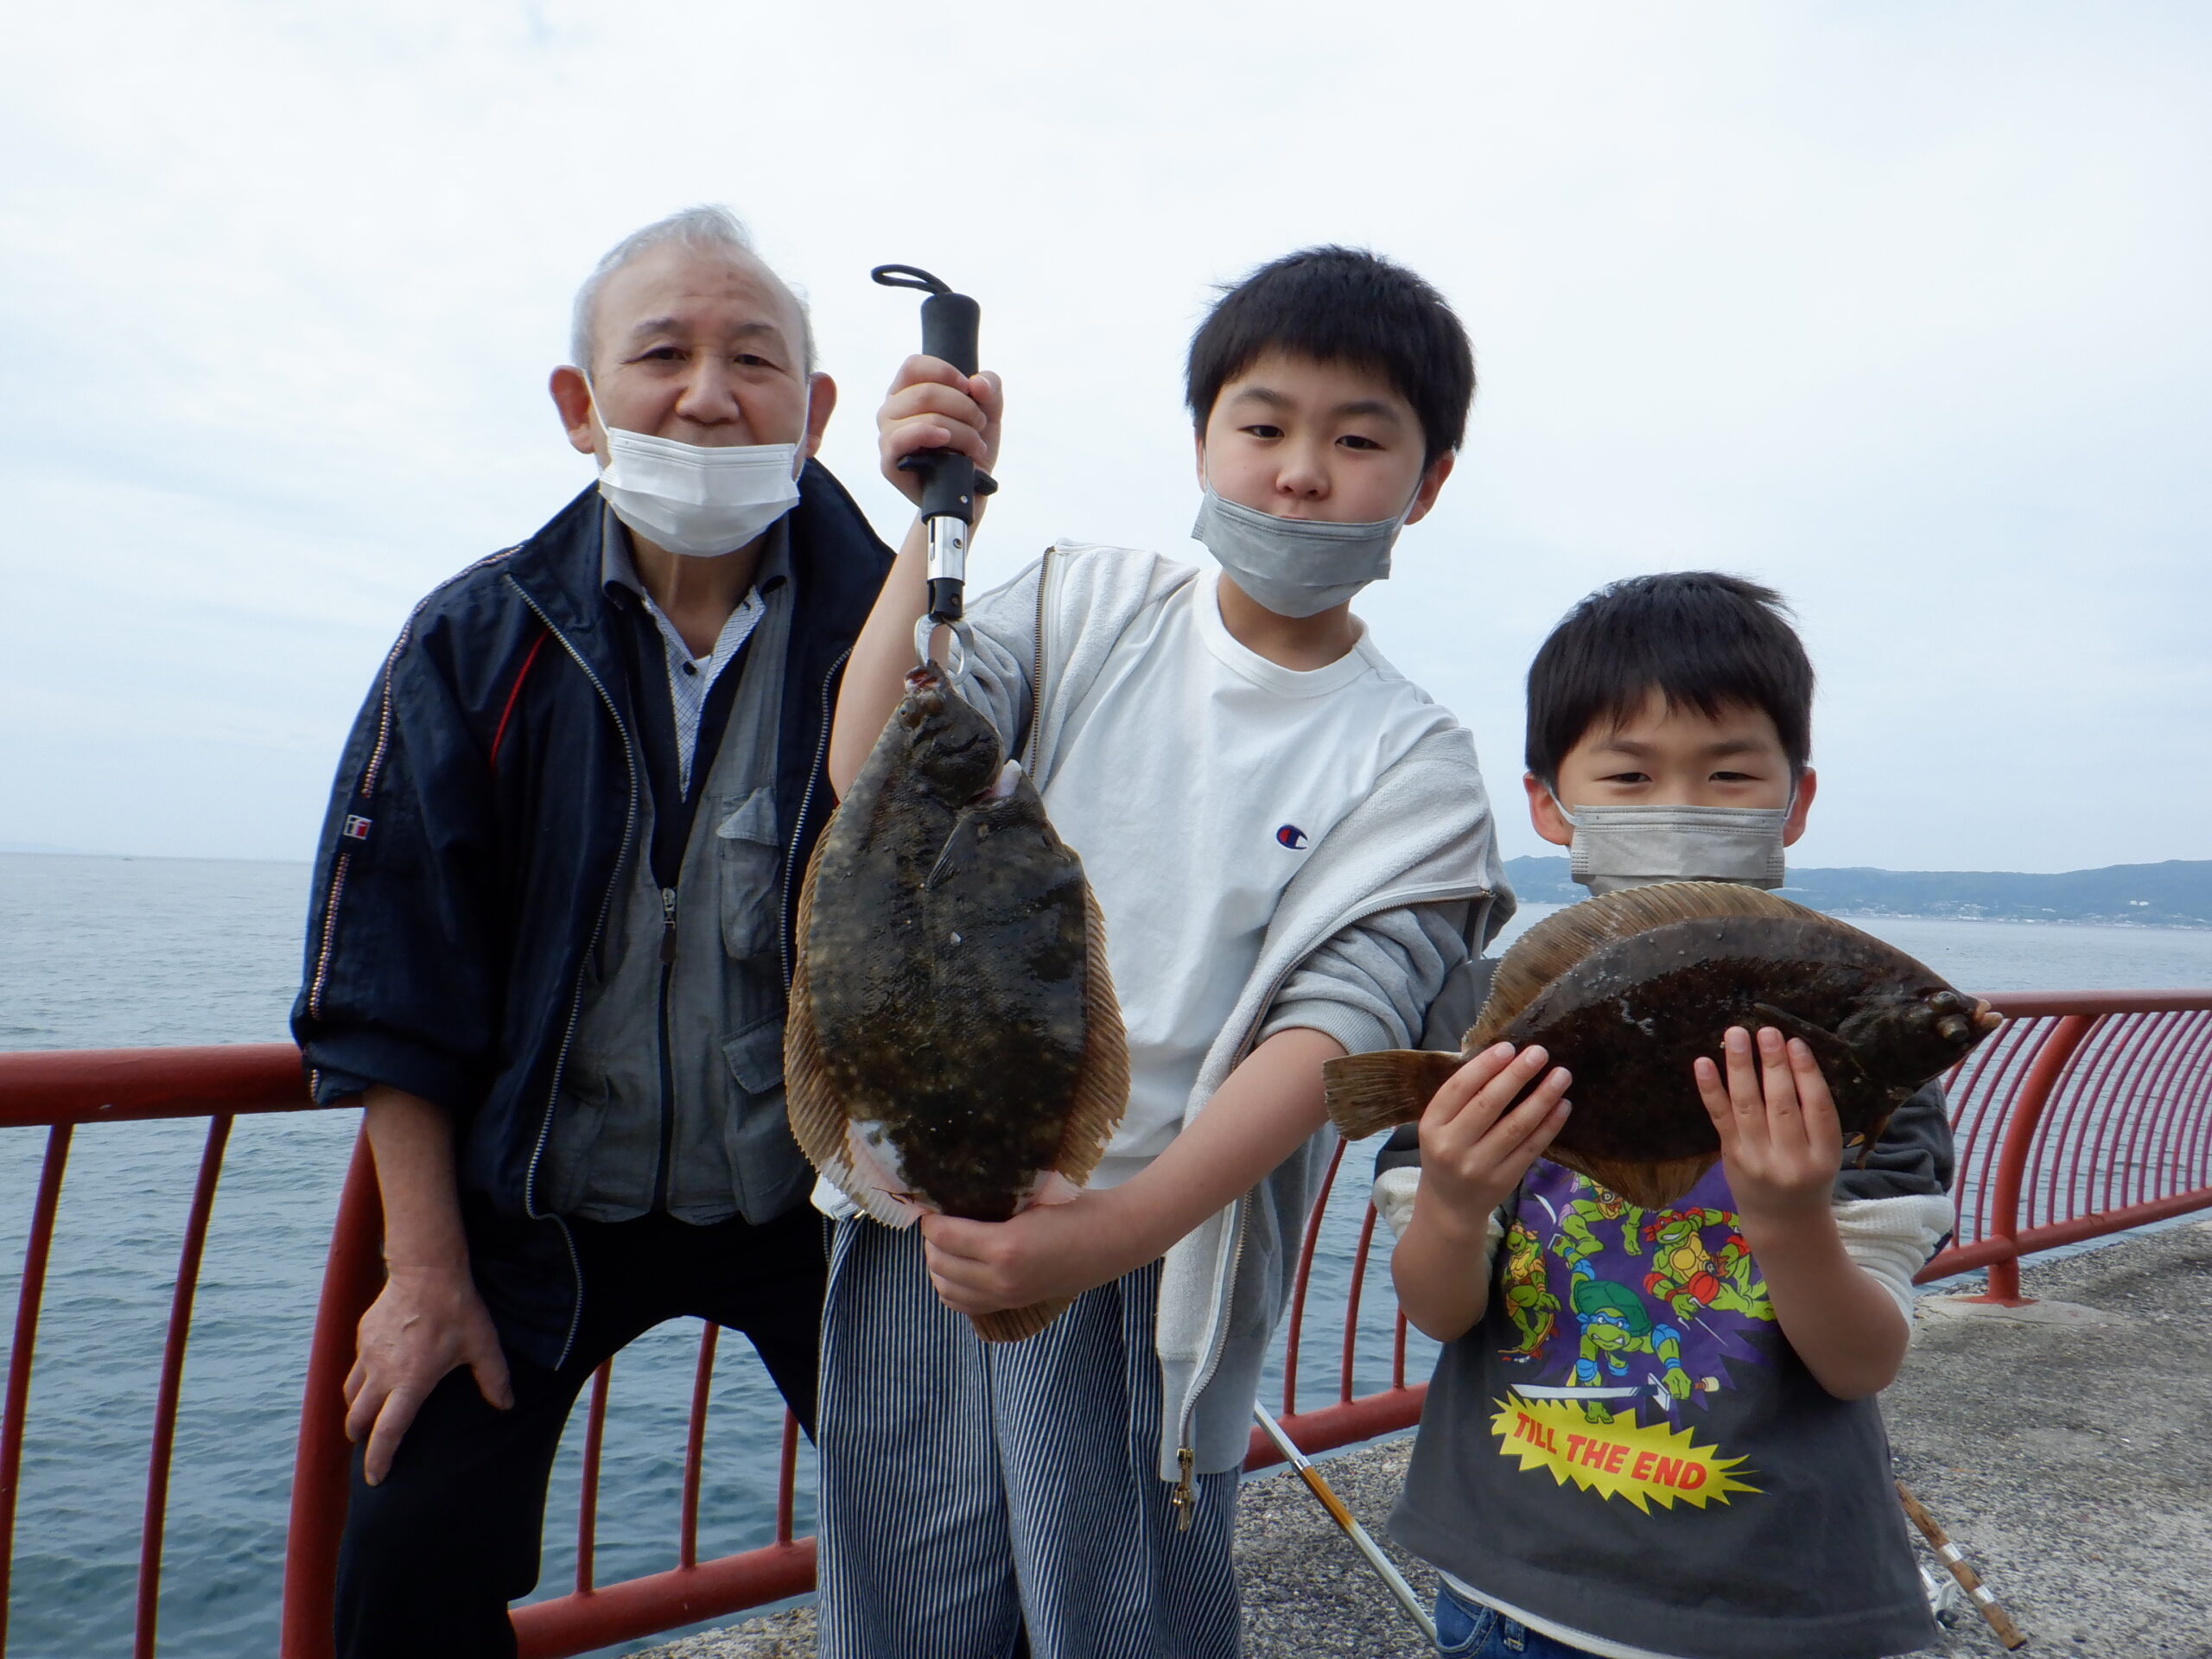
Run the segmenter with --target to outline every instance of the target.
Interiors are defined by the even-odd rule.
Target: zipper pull
[[[660,944],[659,960],[663,964],[672,963],[676,958],[677,929],[677,890],[673,887],[662,887],[660,891],[664,925]]]
[[[1179,1449],[1177,1455],[1180,1478],[1171,1497],[1171,1504],[1177,1512],[1177,1531],[1182,1532],[1190,1530],[1194,1516],[1196,1500],[1193,1484],[1194,1451],[1186,1446]]]

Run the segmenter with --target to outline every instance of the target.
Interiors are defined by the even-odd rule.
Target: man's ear
[[[1197,480],[1203,490],[1206,482],[1205,430],[1201,428],[1194,430],[1194,465]]]
[[[1573,826],[1567,822],[1551,790],[1531,772],[1523,773],[1523,785],[1528,799],[1532,825],[1541,838],[1554,845],[1570,846],[1573,839]]]
[[[548,388],[572,447],[582,454],[598,457],[601,442],[597,427],[591,416],[593,397],[582,372],[571,365],[563,365],[552,371]]]
[[[802,460],[811,460],[817,454],[825,430],[837,402],[837,388],[832,378],[825,372],[817,372],[810,375],[808,384],[808,409],[801,446]]]
[[[1432,508],[1444,484],[1452,472],[1456,459],[1454,452],[1447,450],[1440,454],[1427,467],[1405,522],[1408,524],[1419,522]]]
[[[1785,847],[1795,844],[1804,832],[1808,812],[1817,791],[1817,775],[1812,767],[1807,766],[1801,773],[1796,782],[1794,802],[1783,827],[1783,841]]]

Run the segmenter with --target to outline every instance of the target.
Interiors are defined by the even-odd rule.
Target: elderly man
[[[823,774],[829,714],[844,662],[891,557],[815,453],[836,400],[797,297],[755,256],[726,210],[696,207],[639,231],[606,256],[576,296],[572,357],[550,386],[569,443],[599,461],[600,479],[528,540],[469,567],[422,601],[384,664],[340,760],[315,874],[303,987],[293,1018],[319,1101],[360,1098],[385,1203],[387,1283],[360,1325],[346,1427],[359,1451],[339,1579],[339,1652],[349,1656],[512,1655],[506,1604],[534,1586],[548,1473],[568,1412],[591,1370],[635,1337],[670,1317],[698,1314],[747,1333],[793,1410],[811,1431],[823,1251],[782,1102],[780,1042],[798,884],[833,798]]]

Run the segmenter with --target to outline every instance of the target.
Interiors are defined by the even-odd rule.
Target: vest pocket
[[[772,791],[764,786],[751,792],[733,810],[728,811],[715,830],[720,868],[719,906],[727,954],[738,960],[756,957],[773,950],[779,917],[780,844],[778,841]]]
[[[772,1014],[746,1027],[724,1043],[723,1050],[730,1071],[741,1088],[756,1098],[771,1096],[783,1089],[783,1020]]]

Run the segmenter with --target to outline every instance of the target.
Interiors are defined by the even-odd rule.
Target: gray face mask
[[[1586,806],[1572,813],[1560,808],[1573,829],[1571,853],[1572,878],[1598,895],[1667,880],[1697,880],[1729,881],[1769,889],[1783,887],[1785,877],[1783,832],[1790,810],[1670,805]]]
[[[1306,619],[1347,601],[1371,582],[1389,577],[1392,547],[1413,505],[1393,518],[1363,523],[1332,523],[1281,518],[1222,499],[1208,484],[1192,535],[1209,550],[1241,590],[1266,609],[1286,617]]]

